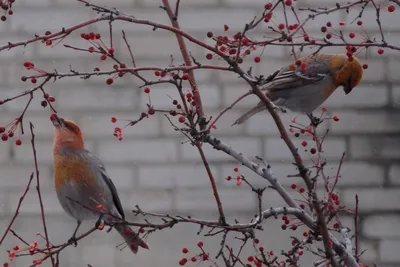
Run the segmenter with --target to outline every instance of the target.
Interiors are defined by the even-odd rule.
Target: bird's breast
[[[96,183],[96,178],[95,173],[91,170],[90,165],[81,157],[74,155],[54,155],[54,178],[56,191],[59,191],[62,186],[67,182],[72,181],[77,185],[88,185]]]

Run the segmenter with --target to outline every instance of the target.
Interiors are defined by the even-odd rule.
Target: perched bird
[[[261,90],[266,92],[266,96],[278,107],[296,112],[305,113],[310,116],[312,112],[322,104],[338,87],[342,86],[346,95],[350,93],[360,82],[363,74],[362,66],[357,58],[353,56],[350,58],[345,54],[318,54],[302,58],[290,65],[283,67],[271,81],[262,86]],[[257,105],[245,113],[232,124],[241,124],[254,115],[266,109],[265,105],[261,100]]]
[[[148,245],[127,225],[121,224],[125,216],[116,188],[107,173],[101,161],[85,148],[83,136],[81,131],[78,125],[72,121],[61,118],[54,113],[50,118],[54,126],[53,158],[54,164],[55,187],[59,201],[65,212],[77,220],[78,224],[70,240],[76,244],[76,234],[80,225],[83,220],[98,219],[97,225],[103,218],[106,222],[114,224],[113,226],[123,238],[133,253],[137,253],[139,246],[148,250]]]

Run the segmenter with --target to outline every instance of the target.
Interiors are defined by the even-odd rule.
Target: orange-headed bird
[[[59,201],[65,212],[77,220],[77,226],[70,240],[76,243],[76,234],[80,225],[83,220],[96,219],[103,219],[107,222],[113,224],[113,226],[123,238],[133,253],[137,253],[139,246],[148,250],[148,246],[128,225],[120,224],[125,217],[123,209],[115,186],[106,171],[102,162],[89,151],[85,149],[83,135],[78,125],[72,121],[61,118],[54,114],[50,118],[54,126],[53,158],[54,162],[54,167],[55,187]]]
[[[294,63],[290,65],[283,67],[272,81],[262,86],[261,90],[266,91],[266,95],[277,107],[286,108],[294,112],[305,113],[310,116],[312,112],[320,106],[338,87],[343,86],[344,94],[349,94],[353,88],[357,86],[362,79],[363,69],[358,59],[353,56],[349,58],[346,54],[318,54],[302,58],[298,60],[301,64]],[[266,109],[265,105],[261,100],[257,105],[248,111],[236,120],[233,125],[237,124],[241,124],[254,115]]]

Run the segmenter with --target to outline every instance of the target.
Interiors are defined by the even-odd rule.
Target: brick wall
[[[164,116],[156,116],[126,131],[124,141],[120,143],[112,135],[111,117],[136,118],[148,99],[138,87],[138,81],[127,77],[118,81],[110,87],[105,85],[104,78],[94,78],[88,81],[77,79],[64,79],[45,87],[56,98],[55,107],[65,117],[75,120],[81,125],[86,136],[87,147],[102,159],[120,194],[126,213],[137,204],[146,211],[190,214],[210,218],[215,215],[216,209],[206,174],[195,149],[187,143],[181,144],[184,138],[173,130]],[[347,97],[338,89],[326,104],[329,111],[341,117],[340,122],[326,124],[332,131],[325,143],[326,154],[333,174],[343,151],[347,153],[339,187],[342,200],[345,204],[353,205],[355,192],[360,195],[360,222],[361,248],[369,250],[361,257],[367,262],[375,261],[382,267],[394,267],[400,264],[399,200],[400,196],[400,140],[400,78],[398,70],[400,66],[400,53],[386,49],[383,56],[377,56],[376,48],[372,48],[367,61],[369,67],[360,86]],[[114,247],[122,240],[114,233],[96,233],[61,254],[61,267],[70,267],[91,265],[95,267],[128,266],[177,266],[182,245],[195,250],[197,226],[179,225],[154,235],[147,239],[152,251],[142,251],[134,258],[127,249],[121,252]],[[227,143],[251,157],[258,155],[267,159],[283,184],[288,187],[294,181],[284,176],[295,172],[288,152],[278,135],[271,118],[265,113],[254,117],[242,127],[229,127],[238,115],[257,101],[255,97],[248,97],[225,115],[215,133]],[[1,43],[26,39],[34,34],[42,34],[47,30],[56,31],[97,15],[72,0],[16,0],[15,15],[5,23],[0,23]],[[25,48],[21,47],[0,53],[0,99],[30,88],[28,83],[20,82],[23,60],[33,60],[36,66],[50,70],[55,68],[60,72],[68,72],[70,63],[75,70],[91,70],[99,62],[97,57],[69,50],[60,45],[52,48],[36,43]],[[180,22],[183,28],[204,39],[206,31],[221,32],[224,24],[228,24],[233,32],[238,31],[259,12],[265,0],[184,0],[181,5]],[[40,106],[40,96],[36,95],[27,117],[36,125],[38,158],[49,231],[52,242],[56,244],[68,240],[75,226],[74,221],[63,213],[53,190],[51,161],[52,127],[48,119],[50,112]],[[16,207],[32,170],[32,154],[27,135],[22,146],[18,148],[9,142],[0,144],[0,229],[5,229]],[[154,32],[148,27],[115,23],[114,31],[125,29],[139,65],[168,66],[170,54],[179,62],[180,57],[174,36],[160,30]],[[255,194],[224,181],[224,177],[231,174],[234,163],[226,156],[206,147],[206,152],[217,180],[222,200],[229,218],[238,218],[243,222],[248,221],[256,210]],[[237,80],[237,75],[204,70],[196,73],[207,114],[215,115],[246,90],[245,85]],[[35,189],[27,196],[14,227],[26,240],[37,240],[35,233],[41,230],[40,210]],[[160,0],[112,0],[113,5],[127,13],[168,24],[167,16],[158,8]],[[275,46],[266,48],[261,63],[253,66],[253,74],[268,74],[290,61],[289,50]],[[265,248],[277,250],[290,247],[289,232],[280,231],[280,221],[272,219],[266,223],[261,238]],[[308,32],[315,35],[325,22],[351,21],[358,13],[351,11],[348,16],[344,11],[318,17],[308,24]],[[383,24],[388,42],[399,45],[400,35],[398,28],[400,16],[383,12]],[[172,87],[163,85],[152,88],[152,103],[161,108],[170,107],[168,95],[173,97],[177,95]],[[23,98],[0,107],[0,126],[20,114],[27,99]],[[364,26],[370,35],[379,37],[373,10],[366,9],[363,18]],[[264,201],[265,208],[284,204],[275,192],[267,191]],[[297,6],[333,5],[332,1],[312,0],[299,0]],[[9,235],[0,254],[0,263],[7,260],[6,250],[18,241]],[[86,46],[77,33],[71,35],[64,43],[78,46]],[[120,38],[116,38],[116,51],[120,57],[129,57]],[[206,248],[211,251],[219,246],[219,239],[206,238]],[[195,57],[204,58],[204,50],[191,44],[189,48]],[[28,266],[33,259],[27,257],[16,260],[11,266]],[[246,170],[242,171],[256,185],[265,185],[263,181]],[[91,30],[107,34],[106,23],[91,26]],[[264,24],[254,35],[261,38],[267,29]],[[293,114],[282,115],[287,125]],[[353,224],[350,218],[343,218],[349,227]],[[309,266],[311,259],[303,259],[304,266]],[[93,3],[111,3],[104,0],[94,0]],[[338,47],[323,51],[338,52]],[[347,29],[358,31],[351,24]],[[91,224],[84,224],[88,230]],[[300,13],[302,19],[306,13]]]

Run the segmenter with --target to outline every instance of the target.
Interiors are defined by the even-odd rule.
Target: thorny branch
[[[217,37],[215,46],[210,45],[182,30],[178,22],[180,11],[180,0],[173,9],[168,0],[162,0],[162,8],[169,18],[172,26],[157,23],[125,14],[117,10],[98,6],[85,0],[77,0],[100,14],[100,17],[83,22],[55,33],[50,33],[21,42],[9,43],[0,47],[0,51],[37,42],[61,41],[77,30],[102,21],[108,21],[110,38],[110,47],[113,48],[113,22],[117,21],[150,26],[155,30],[160,29],[175,34],[184,62],[181,66],[157,67],[138,67],[131,47],[123,30],[122,38],[129,53],[132,67],[126,67],[125,63],[100,45],[92,53],[106,55],[119,65],[108,71],[79,72],[71,69],[70,73],[49,72],[29,67],[39,72],[23,79],[43,79],[39,85],[12,98],[0,100],[0,105],[29,94],[29,100],[21,115],[16,121],[13,127],[20,125],[23,134],[23,117],[33,97],[33,93],[40,89],[46,97],[43,86],[52,79],[56,80],[69,77],[77,77],[88,79],[94,76],[105,76],[130,74],[141,80],[145,86],[163,83],[169,83],[175,85],[180,95],[183,107],[177,112],[168,112],[173,116],[180,115],[184,118],[183,123],[184,127],[179,128],[167,117],[175,129],[182,132],[198,150],[207,172],[219,211],[219,219],[207,221],[186,216],[173,216],[166,214],[154,214],[143,211],[137,206],[133,214],[145,216],[144,222],[122,222],[143,229],[146,236],[158,230],[170,228],[179,223],[190,223],[200,225],[199,233],[205,228],[211,229],[205,236],[222,234],[221,247],[217,255],[222,257],[227,267],[232,267],[237,263],[245,266],[239,255],[250,237],[254,239],[255,231],[263,229],[261,225],[266,219],[280,215],[290,215],[309,228],[313,236],[298,242],[291,252],[281,252],[289,264],[297,264],[297,258],[292,255],[302,246],[309,242],[322,239],[324,247],[323,251],[308,249],[312,253],[322,258],[318,263],[320,267],[329,264],[334,267],[345,266],[358,267],[358,240],[356,236],[355,253],[346,227],[341,224],[336,211],[328,211],[329,201],[321,201],[316,192],[315,178],[310,176],[309,172],[287,132],[272,102],[264,95],[259,86],[272,80],[277,72],[266,79],[262,77],[252,77],[251,72],[243,70],[240,65],[248,52],[268,46],[291,46],[293,56],[297,58],[295,48],[302,52],[303,48],[309,46],[318,47],[318,53],[323,47],[338,46],[359,48],[382,47],[400,51],[400,47],[386,43],[380,18],[381,4],[377,5],[373,0],[361,0],[329,8],[314,9],[308,8],[299,10],[310,12],[308,17],[300,22],[294,7],[286,8],[284,1],[279,1],[264,10],[261,16],[254,18],[234,40]],[[310,210],[308,211],[284,188],[273,173],[270,165],[261,166],[210,134],[219,119],[240,100],[250,94],[256,94],[266,106],[291,154],[307,189],[306,202]],[[238,181],[244,180],[260,198],[258,212],[253,220],[244,224],[226,222],[215,179],[203,150],[203,142],[229,155],[267,181],[270,185],[284,200],[289,207],[262,209],[261,200],[262,194],[242,176],[238,176]],[[294,38],[301,32],[306,36],[305,26],[316,17],[343,10],[348,10],[357,7],[361,8],[358,18],[362,18],[363,10],[371,2],[376,11],[376,20],[381,36],[380,42],[368,38],[360,43],[348,43],[340,33],[337,43],[323,39],[293,43]],[[208,120],[202,104],[201,89],[196,84],[195,71],[201,69],[234,72],[250,86],[251,90],[222,111],[214,120]],[[44,230],[45,248],[34,247],[31,253],[18,253],[17,257],[29,255],[42,255],[41,259],[31,266],[35,266],[50,258],[53,266],[58,266],[59,253],[71,244],[52,245],[49,241],[39,183],[39,172],[34,141],[33,125],[30,124],[37,182],[36,187],[39,199]],[[278,35],[272,39],[257,41],[250,39],[247,34],[272,15],[279,4],[283,6],[285,26],[289,30],[288,16],[291,11],[299,23],[294,30],[282,31],[270,26],[271,33]],[[212,55],[224,60],[227,66],[221,66],[201,64],[191,55],[186,45],[186,40],[206,49]],[[33,179],[33,173],[22,196],[14,216],[0,241],[0,246],[9,232],[25,244],[30,244],[10,228],[19,213],[19,209]],[[236,255],[226,241],[229,230],[243,235],[243,243]],[[338,231],[344,236],[345,245],[341,244],[331,233],[328,224],[333,217],[340,223]],[[277,258],[268,258],[262,251],[258,263],[273,267],[278,266]],[[154,81],[147,80],[140,73],[147,71],[159,72],[165,74],[161,79]],[[149,111],[135,121],[131,121],[128,125],[133,126],[156,110],[149,102]],[[325,181],[329,181],[323,171],[323,165],[318,157],[317,176],[321,175]],[[332,195],[338,181],[340,166],[335,181],[331,188],[325,185],[328,196]],[[186,81],[190,85],[192,96],[188,96],[183,93],[183,85]],[[209,260],[213,265],[218,266],[199,244],[204,260]],[[322,144],[314,128],[313,136],[320,152]],[[64,45],[68,49],[84,52],[88,49]],[[76,239],[80,240],[93,232],[98,228],[93,228]],[[149,222],[149,218],[162,219],[162,223]],[[231,49],[229,53],[220,48],[222,44]],[[49,101],[45,98],[51,109],[56,112]],[[399,0],[389,0],[393,2],[400,6]],[[356,215],[358,207],[358,196],[356,202]],[[169,111],[157,110],[164,113]]]

